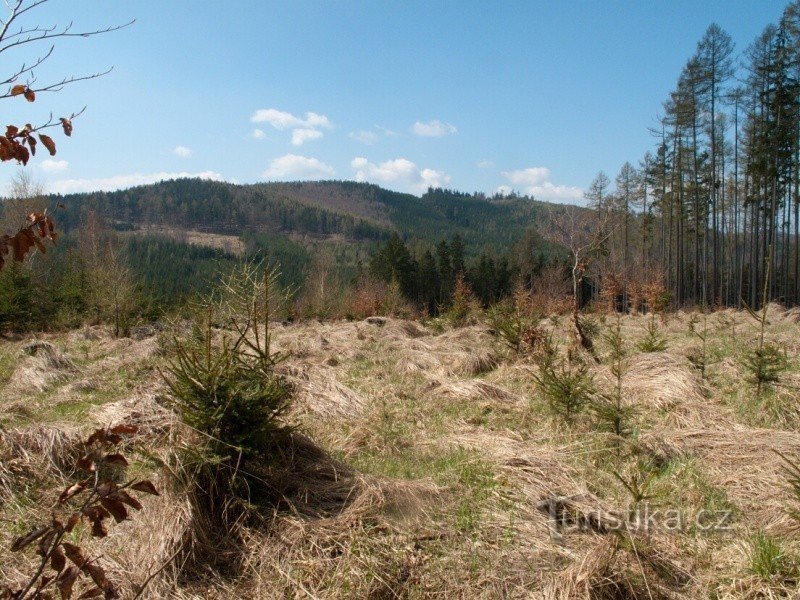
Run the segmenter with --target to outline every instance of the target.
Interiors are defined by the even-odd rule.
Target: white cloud
[[[513,191],[513,187],[506,185],[501,185],[496,188],[496,193],[502,195],[502,196],[506,196],[510,195]]]
[[[324,134],[320,131],[309,128],[301,128],[292,130],[292,137],[291,142],[293,146],[301,146],[305,141],[322,138]]]
[[[485,159],[484,159],[477,162],[476,166],[481,169],[486,169],[491,167],[495,165],[492,161]]]
[[[193,153],[191,149],[185,146],[180,145],[175,147],[172,151],[172,153],[182,158],[186,158],[190,157]]]
[[[503,171],[502,175],[512,183],[520,187],[525,194],[531,195],[540,200],[561,201],[567,201],[582,200],[584,191],[578,187],[553,184],[550,180],[551,174],[550,169],[543,167],[530,167],[523,170]]]
[[[360,181],[367,181],[380,184],[387,184],[408,191],[416,193],[424,193],[428,187],[441,187],[447,185],[450,181],[450,176],[443,172],[428,168],[419,169],[416,164],[406,158],[398,158],[377,164],[369,161],[363,157],[356,157],[351,162],[351,166],[355,171],[355,180]]]
[[[62,172],[68,169],[69,163],[65,160],[61,160],[45,159],[39,165],[42,170],[49,173],[56,172]]]
[[[446,135],[455,134],[458,132],[457,128],[451,124],[437,120],[433,120],[425,123],[418,121],[412,126],[412,131],[415,135],[423,137],[441,137]]]
[[[322,138],[324,134],[319,128],[330,129],[332,126],[327,116],[308,111],[303,118],[286,112],[271,108],[256,110],[251,117],[251,123],[267,123],[278,131],[292,130],[291,144],[298,147],[308,140]],[[258,139],[263,136],[263,130],[260,136],[255,134],[258,129],[252,133]]]
[[[370,145],[376,142],[378,136],[374,132],[366,130],[361,130],[349,133],[348,136],[351,139],[365,144]]]
[[[272,160],[267,168],[262,174],[262,178],[272,180],[298,180],[319,179],[333,176],[336,173],[332,167],[315,158],[306,157],[293,154],[288,154]]]
[[[251,117],[251,122],[256,123],[269,123],[274,129],[283,130],[298,128],[313,128],[318,127],[331,128],[330,120],[326,116],[311,112],[305,112],[305,119],[286,112],[271,108],[269,109],[258,109]]]
[[[400,135],[400,134],[392,130],[382,126],[378,125],[374,126],[380,131],[387,137],[396,137]]]
[[[266,135],[264,131],[258,128],[257,128],[252,131],[251,136],[254,139],[261,139],[265,138],[265,134]]]
[[[206,171],[198,173],[178,172],[161,172],[146,174],[138,173],[114,176],[107,178],[85,179],[70,179],[58,180],[48,184],[48,190],[54,193],[64,194],[97,191],[112,191],[140,185],[152,184],[160,181],[183,178],[197,178],[218,181],[222,182],[223,178],[220,173],[212,171]]]

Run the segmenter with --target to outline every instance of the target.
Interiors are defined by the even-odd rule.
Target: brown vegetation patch
[[[767,429],[757,429],[737,426],[729,430],[713,429],[680,430],[663,432],[663,438],[681,452],[697,456],[703,461],[704,468],[714,484],[722,488],[741,511],[748,522],[759,527],[783,531],[796,528],[788,514],[787,506],[790,496],[785,474],[783,461],[776,451],[791,457],[800,457],[800,433]]]

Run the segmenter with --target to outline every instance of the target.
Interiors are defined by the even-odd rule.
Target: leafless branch
[[[54,50],[54,46],[51,46],[47,53],[39,57],[30,65],[23,63],[21,67],[13,74],[4,81],[0,83],[2,85],[13,83],[26,73],[32,72],[36,68],[45,62],[52,54]]]
[[[26,6],[24,0],[5,1],[8,11],[7,17],[0,21],[0,54],[14,48],[28,44],[59,38],[74,37],[89,37],[120,30],[133,24],[135,19],[124,24],[111,26],[101,29],[82,31],[74,31],[72,22],[63,27],[56,25],[48,26],[34,25],[28,26],[22,25],[14,32],[11,28],[13,23],[26,13],[45,3],[50,0],[35,0]],[[7,85],[15,82],[25,75],[30,75],[30,79],[26,83],[27,87],[37,92],[60,91],[63,87],[72,83],[98,78],[109,73],[113,67],[101,72],[80,76],[68,76],[57,82],[34,88],[36,78],[33,73],[35,69],[41,65],[53,54],[55,46],[51,45],[48,51],[37,58],[30,64],[26,63],[5,79],[0,85]],[[10,90],[0,96],[0,99],[11,97]]]

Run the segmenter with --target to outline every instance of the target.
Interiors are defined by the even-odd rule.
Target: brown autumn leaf
[[[92,522],[92,527],[91,534],[93,537],[102,538],[107,536],[108,530],[105,524],[102,521],[98,520]]]
[[[15,144],[14,154],[14,158],[25,166],[28,162],[30,157],[30,153],[27,148],[20,144]]]
[[[78,598],[78,600],[88,599],[91,598],[95,598],[103,595],[104,591],[99,587],[93,587],[81,594]]]
[[[87,439],[84,443],[87,446],[91,445],[96,442],[104,443],[106,439],[106,430],[102,428],[95,430]]]
[[[74,496],[81,492],[85,489],[85,484],[79,483],[71,486],[65,489],[61,494],[58,499],[58,503],[63,503]]]
[[[93,520],[104,519],[111,515],[101,506],[97,504],[94,504],[83,509],[83,513],[89,520]]]
[[[83,568],[87,561],[87,560],[82,550],[79,546],[66,542],[62,544],[65,553],[68,559],[79,568]]]
[[[117,500],[137,510],[141,510],[143,506],[138,500],[129,494],[124,490],[120,490],[109,496],[112,499]]]
[[[79,522],[80,522],[81,514],[76,512],[71,515],[66,524],[64,530],[65,532],[70,533]]]
[[[11,96],[15,96],[20,95],[25,93],[26,87],[25,85],[19,84],[13,86],[10,91]]]
[[[116,434],[129,435],[134,434],[138,431],[138,427],[134,425],[128,424],[119,424],[109,429],[110,432]]]
[[[29,102],[34,102],[36,97],[35,92],[29,87],[25,89],[24,94],[25,99]]]
[[[20,551],[41,537],[50,530],[50,526],[43,526],[34,530],[23,536],[21,536],[14,540],[11,546],[11,551],[14,552]]]
[[[106,577],[105,570],[101,566],[94,563],[87,563],[82,570],[90,576],[98,587],[104,590],[109,586],[109,582]]]
[[[109,445],[114,446],[118,445],[122,440],[122,436],[112,433],[107,433],[105,443]]]
[[[129,464],[126,458],[120,453],[113,453],[105,456],[104,460],[107,464],[120,467],[127,467]]]
[[[128,512],[123,503],[118,500],[112,499],[108,497],[103,497],[100,501],[103,507],[109,511],[117,523],[119,523],[127,519],[128,515]]]
[[[55,143],[51,137],[47,135],[43,134],[39,134],[39,138],[44,146],[46,147],[50,155],[53,156],[56,154],[56,147]]]
[[[19,128],[13,125],[8,125],[6,131],[6,137],[10,139],[15,137],[19,132]]]
[[[0,161],[6,161],[11,160],[14,156],[14,147],[12,143],[4,136],[0,136]]]
[[[35,224],[37,225],[39,232],[40,237],[43,238],[54,240],[54,228],[53,223],[49,216],[42,215]]]
[[[32,136],[28,135],[25,139],[26,140],[28,144],[30,149],[31,155],[35,156],[37,143],[35,138]]]
[[[71,120],[62,117],[60,119],[64,133],[68,137],[70,137],[73,129],[73,126]]]
[[[92,456],[87,454],[79,459],[76,463],[76,467],[83,470],[90,471],[95,471],[96,467]]]
[[[50,562],[51,568],[55,571],[60,573],[64,569],[66,565],[66,558],[60,546],[56,546],[53,550],[50,557]]]
[[[99,504],[95,504],[84,509],[83,514],[88,520],[92,522],[92,536],[101,538],[106,536],[108,532],[103,520],[111,516],[109,512]]]
[[[7,241],[14,252],[14,260],[18,262],[22,262],[30,249],[35,245],[35,237],[28,228],[24,228]]]
[[[48,532],[39,539],[37,546],[36,554],[43,557],[47,555],[50,550],[50,547],[54,538],[57,533],[51,527]]]
[[[73,588],[75,582],[80,574],[80,570],[76,566],[71,566],[60,573],[56,581],[56,585],[61,595],[62,600],[70,600],[72,596]]]
[[[145,480],[130,485],[131,489],[141,492],[157,496],[161,495],[160,494],[152,482]]]
[[[112,481],[104,481],[97,486],[96,490],[100,496],[106,496],[116,491],[118,488],[117,484]]]

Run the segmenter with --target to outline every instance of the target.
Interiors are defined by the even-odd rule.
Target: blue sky
[[[636,162],[654,143],[647,131],[706,27],[714,20],[731,34],[740,53],[768,23],[777,21],[786,2],[769,0],[512,2],[378,1],[312,1],[52,0],[33,13],[31,20],[41,24],[74,22],[76,31],[136,20],[130,28],[97,38],[57,40],[54,56],[36,73],[39,81],[115,67],[111,75],[41,96],[31,105],[18,98],[4,100],[7,122],[42,122],[51,110],[57,117],[87,106],[70,139],[54,134],[59,151],[54,160],[38,155],[29,168],[50,192],[118,188],[186,173],[240,182],[306,179],[360,179],[419,194],[430,184],[491,193],[504,186],[551,200],[575,200],[601,168],[613,177],[625,160]],[[33,48],[3,54],[6,69],[31,58]],[[0,184],[9,181],[16,169],[6,164]]]

